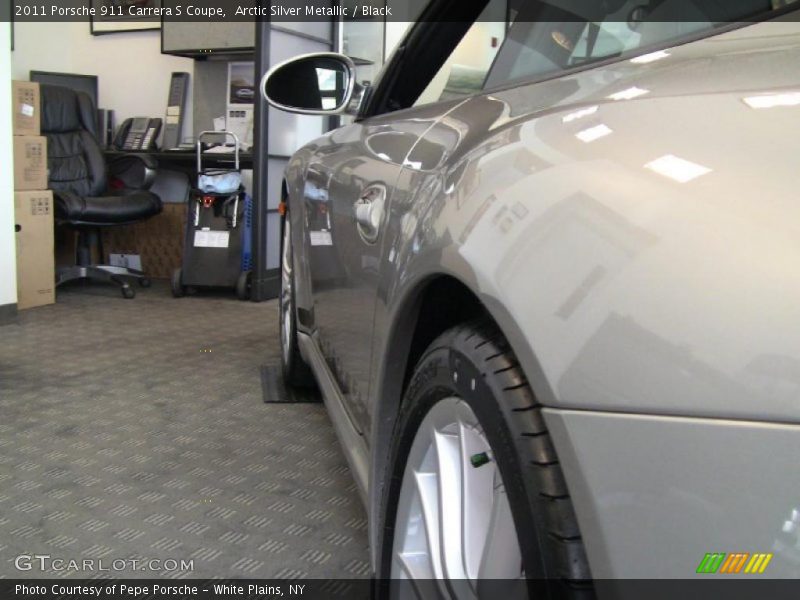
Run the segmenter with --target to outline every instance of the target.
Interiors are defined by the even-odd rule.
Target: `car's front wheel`
[[[383,576],[395,580],[442,580],[435,584],[445,596],[483,598],[501,591],[492,580],[537,579],[557,580],[560,595],[584,597],[590,590],[575,581],[588,580],[589,571],[582,542],[561,470],[538,404],[507,342],[492,323],[484,321],[457,326],[436,339],[419,360],[406,391],[392,442],[392,470],[385,507],[386,525],[381,560]],[[400,596],[413,591],[422,596],[427,595],[415,585]]]

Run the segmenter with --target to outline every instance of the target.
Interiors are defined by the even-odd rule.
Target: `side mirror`
[[[261,82],[261,92],[266,101],[272,106],[285,111],[308,115],[332,115],[346,113],[354,113],[357,109],[358,100],[353,102],[354,96],[358,98],[363,90],[356,82],[355,65],[349,57],[335,53],[314,53],[296,57],[275,66],[264,75]]]

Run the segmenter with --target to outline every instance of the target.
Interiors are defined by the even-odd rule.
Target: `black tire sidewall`
[[[292,321],[291,332],[289,338],[285,342],[288,346],[288,353],[281,347],[281,361],[284,377],[287,380],[293,383],[296,375],[297,363],[299,356],[299,350],[297,342],[297,336],[296,321],[294,299],[294,277],[293,273],[289,284],[292,289],[292,297],[289,317]],[[284,317],[282,292],[279,307],[280,312],[279,325],[282,331],[284,325],[283,321]],[[285,339],[281,330],[280,334],[281,340]]]
[[[250,271],[242,271],[237,279],[236,290],[236,294],[238,298],[243,301],[249,299],[250,293]]]
[[[445,341],[430,349],[422,358],[408,386],[393,437],[389,467],[391,475],[384,500],[384,524],[380,555],[380,577],[390,578],[396,514],[406,462],[416,433],[424,417],[436,403],[445,398],[455,396],[466,402],[475,414],[487,438],[504,483],[518,536],[526,577],[541,580],[547,576],[537,526],[532,515],[529,493],[524,481],[518,451],[513,441],[514,437],[508,425],[489,376],[484,375],[471,357]],[[474,391],[470,386],[474,379],[476,385]],[[458,372],[458,378],[454,381],[453,372]]]
[[[170,282],[171,286],[171,290],[174,297],[178,298],[184,296],[185,292],[185,286],[181,283],[182,275],[182,271],[179,267],[173,271],[172,276]]]
[[[283,279],[285,275],[283,271],[284,257],[285,230],[288,214],[283,218],[281,225],[281,285],[278,304],[279,314],[278,322],[279,326],[279,338],[281,345],[280,353],[281,369],[284,381],[293,386],[304,387],[315,387],[314,379],[310,369],[301,356],[298,343],[298,336],[296,311],[295,272],[293,267],[289,281],[289,285],[291,297],[291,304],[289,314],[291,321],[291,333],[286,342],[288,346],[288,352],[284,352],[283,344],[284,340],[283,330],[284,322],[283,299]],[[291,245],[291,236],[289,236],[289,260],[294,261],[294,249]]]

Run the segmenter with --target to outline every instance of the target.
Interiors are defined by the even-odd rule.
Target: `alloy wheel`
[[[292,276],[292,264],[290,222],[287,216],[284,222],[284,230],[282,250],[281,273],[280,316],[281,348],[284,364],[289,364],[291,357],[291,347],[294,331],[294,321],[293,316],[294,306]]]
[[[480,596],[481,581],[496,579],[518,579],[523,575],[521,554],[511,511],[504,484],[487,439],[474,413],[467,403],[456,397],[448,397],[436,403],[424,418],[417,431],[408,456],[399,497],[392,556],[392,579],[441,580],[438,584],[445,596]],[[443,580],[461,580],[469,584],[459,586],[459,592],[454,594],[453,586]]]

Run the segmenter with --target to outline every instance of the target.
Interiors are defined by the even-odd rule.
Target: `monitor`
[[[93,75],[86,75],[70,73],[49,72],[32,70],[30,72],[30,80],[36,82],[46,84],[56,85],[87,93],[92,99],[96,109],[98,106],[98,77]]]

